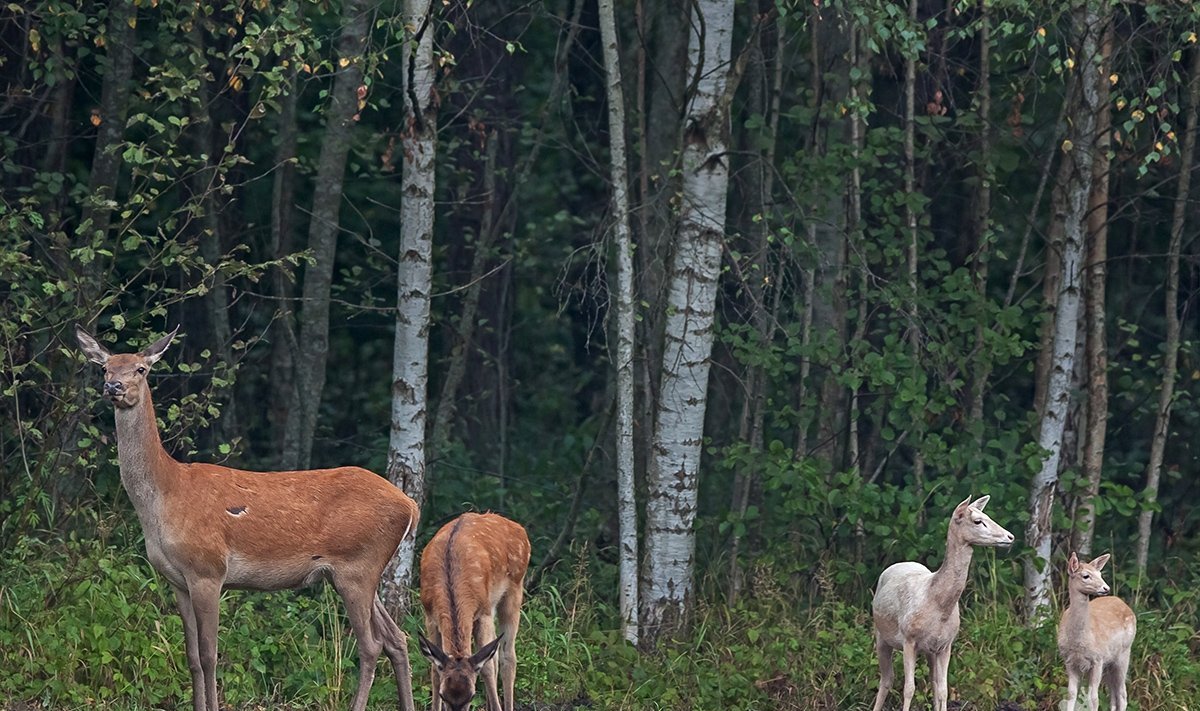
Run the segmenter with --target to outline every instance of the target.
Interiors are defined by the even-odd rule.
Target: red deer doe
[[[934,711],[946,711],[948,691],[948,668],[952,645],[959,629],[960,617],[958,602],[965,587],[974,546],[1007,546],[1013,542],[1014,536],[982,512],[990,497],[986,495],[971,503],[970,496],[955,508],[949,523],[945,559],[936,573],[917,562],[899,562],[885,569],[879,578],[873,602],[875,636],[881,679],[873,710],[881,711],[893,681],[893,655],[895,650],[902,650],[904,678],[903,695],[903,711],[909,711],[914,691],[914,676],[917,653],[926,656],[930,662]]]
[[[530,556],[530,544],[524,527],[499,515],[466,513],[442,527],[424,549],[420,563],[420,597],[424,609],[426,637],[419,637],[421,651],[431,661],[433,711],[440,711],[443,702],[453,711],[467,710],[475,693],[477,675],[483,673],[488,711],[514,711],[515,643],[523,597],[523,583]],[[503,708],[498,695],[495,664],[492,660],[498,649],[504,696]],[[472,639],[481,647],[472,654]]]
[[[364,710],[380,652],[384,650],[394,666],[402,709],[413,711],[410,667],[405,636],[388,614],[376,594],[382,572],[403,538],[413,534],[419,518],[416,503],[385,479],[357,466],[308,471],[252,472],[206,463],[180,463],[170,456],[161,443],[146,376],[174,338],[178,328],[138,353],[113,355],[78,325],[75,334],[84,354],[104,372],[103,397],[114,404],[120,476],[143,528],[149,562],[173,587],[183,624],[188,662],[192,678],[194,711],[219,711],[215,671],[220,593],[224,588],[275,590],[300,587],[328,578],[343,599],[358,645],[360,660],[358,686],[352,704],[353,711]]]
[[[1069,604],[1061,618],[1058,631],[1058,648],[1067,668],[1068,686],[1065,711],[1074,711],[1081,678],[1086,678],[1088,687],[1088,709],[1097,711],[1099,703],[1098,690],[1102,680],[1108,691],[1111,711],[1124,711],[1127,703],[1126,678],[1132,645],[1136,632],[1136,617],[1128,605],[1118,598],[1110,596],[1090,600],[1093,595],[1107,595],[1111,590],[1100,575],[1110,556],[1106,553],[1087,563],[1081,563],[1073,552],[1068,560]]]

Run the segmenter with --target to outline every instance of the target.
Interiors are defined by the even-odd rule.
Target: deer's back
[[[164,498],[157,544],[173,559],[186,561],[187,566],[204,574],[225,578],[228,586],[273,589],[296,587],[344,571],[358,575],[378,576],[404,536],[417,526],[418,512],[414,502],[386,479],[359,467],[287,472],[253,472],[208,464],[180,464],[177,495]]]
[[[428,613],[438,617],[457,617],[462,613],[474,618],[491,613],[503,595],[522,586],[530,555],[530,546],[527,534],[522,526],[499,515],[467,513],[441,527],[423,551],[420,564],[420,590],[422,603]],[[456,609],[451,613],[451,602]]]

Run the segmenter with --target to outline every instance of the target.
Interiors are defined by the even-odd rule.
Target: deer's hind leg
[[[875,647],[880,670],[880,678],[879,687],[872,711],[882,711],[886,698],[892,687],[894,679],[894,649],[886,644],[876,632],[876,643]]]
[[[488,711],[502,711],[497,686],[497,661],[494,656],[483,662],[480,674],[483,679]],[[496,628],[492,615],[486,612],[475,622],[474,632],[475,644],[475,651],[479,650],[496,639]]]
[[[520,623],[520,612],[523,600],[523,586],[518,586],[500,600],[497,612],[498,632],[502,637],[501,648],[497,657],[503,692],[503,711],[514,711],[514,697],[516,666],[516,655],[515,651],[516,639]]]
[[[371,623],[376,635],[382,643],[385,652],[392,664],[396,680],[400,706],[405,711],[413,711],[415,707],[412,694],[412,679],[411,666],[407,648],[407,637],[390,616],[377,595],[374,600]]]

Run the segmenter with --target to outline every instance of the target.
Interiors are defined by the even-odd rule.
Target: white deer
[[[1069,676],[1065,711],[1074,711],[1080,679],[1086,677],[1088,681],[1088,707],[1090,711],[1097,711],[1099,703],[1098,692],[1101,680],[1108,689],[1111,711],[1125,711],[1127,700],[1125,682],[1130,659],[1131,648],[1136,632],[1136,617],[1128,605],[1118,598],[1111,596],[1090,600],[1093,595],[1107,595],[1111,590],[1101,577],[1101,571],[1111,557],[1106,553],[1087,563],[1081,563],[1073,551],[1068,562],[1069,604],[1061,618],[1058,631],[1058,648]]]
[[[420,563],[420,593],[427,637],[419,636],[420,651],[432,662],[432,711],[441,711],[443,704],[452,711],[466,711],[475,695],[477,676],[483,674],[487,711],[513,711],[516,664],[515,644],[523,598],[523,584],[531,550],[526,530],[519,524],[494,513],[465,513],[442,527],[424,549]],[[503,702],[498,693],[496,667],[498,663],[503,689]],[[472,640],[480,648],[472,654]]]
[[[352,711],[364,710],[381,650],[393,663],[402,709],[412,711],[411,673],[405,636],[388,614],[376,594],[381,574],[402,539],[413,533],[419,519],[417,504],[386,479],[359,467],[269,473],[245,471],[220,465],[178,462],[162,447],[148,383],[149,368],[161,357],[179,328],[137,353],[113,355],[77,325],[75,335],[85,355],[103,371],[103,397],[114,405],[120,477],[142,525],[149,562],[173,587],[183,624],[187,658],[192,678],[194,711],[219,711],[216,680],[217,636],[220,597],[222,588],[273,590],[300,587],[328,578],[342,597],[358,644],[360,671]]]
[[[1014,535],[994,522],[983,510],[990,497],[986,495],[973,502],[968,497],[955,508],[949,523],[945,561],[935,573],[916,561],[892,564],[880,576],[873,601],[873,612],[876,645],[881,677],[873,711],[881,711],[894,679],[893,652],[902,649],[904,670],[903,711],[909,711],[914,691],[914,675],[917,654],[922,654],[929,660],[933,685],[934,711],[946,711],[948,689],[948,667],[952,646],[960,626],[959,600],[966,584],[973,546],[1008,546],[1014,541]]]

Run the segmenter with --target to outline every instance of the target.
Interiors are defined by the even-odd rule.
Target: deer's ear
[[[1068,573],[1074,573],[1079,569],[1080,565],[1077,557],[1075,552],[1072,552],[1069,558],[1068,563]]]
[[[1090,564],[1098,570],[1102,570],[1109,560],[1112,554],[1103,554],[1090,562]]]
[[[76,339],[81,349],[90,361],[96,364],[103,366],[111,356],[112,354],[106,349],[91,335],[84,330],[80,325],[76,324],[75,329]]]
[[[430,660],[440,671],[449,658],[439,646],[418,633],[419,648],[422,654]]]
[[[984,495],[969,505],[976,510],[982,512],[990,499],[990,495]]]
[[[470,657],[468,661],[477,673],[481,670],[484,664],[495,654],[502,639],[503,635],[501,635],[483,647]]]
[[[179,330],[178,324],[170,333],[156,341],[141,351],[139,355],[143,357],[150,364],[157,362],[170,344]]]
[[[960,518],[965,511],[967,507],[971,505],[971,497],[969,496],[961,502],[955,507],[954,512],[954,518]]]

